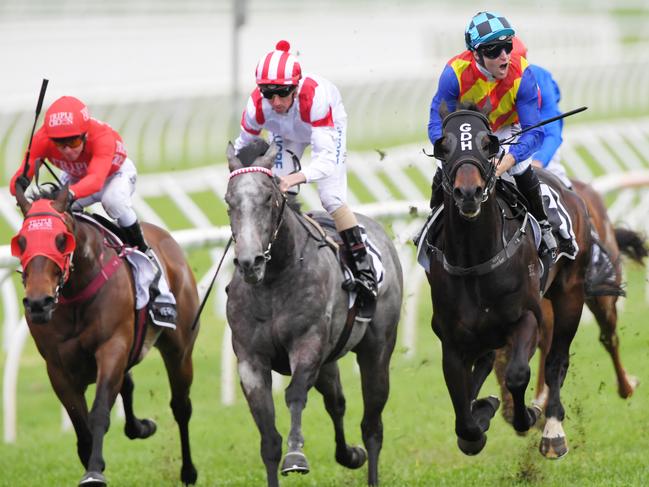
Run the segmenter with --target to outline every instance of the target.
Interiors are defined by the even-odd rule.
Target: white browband
[[[245,167],[232,171],[229,175],[229,180],[236,176],[243,174],[248,173],[260,172],[265,174],[270,177],[273,177],[272,171],[267,168],[259,166],[248,166],[250,167]]]

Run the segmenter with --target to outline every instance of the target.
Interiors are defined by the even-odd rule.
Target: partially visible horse
[[[177,302],[177,329],[161,329],[149,323],[145,335],[136,336],[135,290],[131,269],[118,255],[120,249],[105,243],[105,234],[86,220],[75,218],[66,208],[68,196],[67,186],[60,190],[56,199],[41,198],[31,203],[17,185],[16,199],[25,219],[21,231],[12,242],[12,250],[23,262],[24,306],[27,323],[40,353],[45,360],[50,381],[55,392],[67,411],[76,432],[78,455],[86,471],[79,484],[83,486],[102,486],[107,484],[104,474],[103,441],[110,424],[110,412],[118,393],[122,396],[125,414],[125,433],[130,439],[150,437],[157,429],[153,420],[136,418],[133,409],[133,382],[129,368],[140,361],[154,344],[162,354],[171,387],[171,407],[180,431],[182,458],[181,481],[188,485],[196,483],[197,473],[191,458],[188,425],[192,411],[189,394],[193,376],[192,350],[199,327],[191,328],[198,309],[198,297],[194,277],[181,248],[165,230],[149,224],[143,225],[147,240],[155,250],[164,267]],[[96,383],[95,399],[89,412],[84,394],[91,383]],[[136,341],[143,343],[139,353]]]
[[[510,342],[512,346],[512,354],[505,371],[505,383],[513,398],[513,427],[520,432],[527,431],[537,420],[540,408],[525,406],[525,394],[530,378],[529,361],[537,346],[542,319],[540,279],[541,267],[529,217],[521,207],[514,211],[497,195],[494,157],[499,150],[499,141],[491,131],[487,118],[473,105],[443,116],[443,135],[435,144],[435,156],[443,161],[444,210],[440,225],[434,227],[425,237],[430,263],[427,273],[433,304],[432,328],[442,342],[444,376],[456,415],[455,429],[460,450],[469,455],[479,454],[486,442],[486,432],[500,402],[494,397],[478,399],[480,388],[493,367],[495,351]],[[591,236],[586,209],[581,199],[555,181],[548,181],[560,196],[572,219],[572,227],[580,250],[574,260],[560,259],[551,268],[545,296],[551,300],[555,321],[551,347],[545,364],[545,376],[549,389],[545,426],[539,450],[545,457],[556,458],[568,452],[562,423],[566,413],[560,399],[560,390],[568,370],[570,345],[578,327],[584,301],[587,268],[590,256]]]
[[[277,148],[257,140],[241,150],[237,156],[231,143],[227,148],[230,176],[226,197],[232,233],[235,243],[235,273],[227,289],[227,316],[232,335],[242,389],[261,435],[261,456],[265,466],[268,486],[278,486],[278,469],[282,454],[282,437],[276,428],[271,383],[271,370],[292,376],[284,397],[292,418],[286,453],[280,470],[285,475],[291,472],[308,473],[309,467],[304,451],[304,440],[301,423],[308,392],[313,386],[323,395],[325,406],[333,422],[335,437],[335,457],[337,462],[349,468],[360,468],[369,458],[368,485],[378,485],[378,460],[383,440],[382,412],[389,394],[389,365],[395,343],[402,299],[402,273],[397,253],[391,241],[379,224],[361,214],[356,217],[365,228],[371,242],[380,252],[384,269],[384,279],[379,291],[375,315],[370,323],[355,321],[348,316],[350,297],[341,287],[344,280],[337,257],[314,227],[289,204],[273,179],[271,171]],[[361,375],[364,410],[361,426],[365,449],[346,444],[343,422],[345,401],[336,360],[350,350],[356,353]]]
[[[610,221],[602,198],[589,184],[572,179],[573,190],[585,201],[592,226],[597,235],[598,252],[606,252],[607,256],[614,268],[614,284],[621,289],[622,281],[622,254],[639,264],[643,264],[643,259],[648,255],[644,237],[638,233],[621,227],[616,228]],[[593,314],[600,328],[599,340],[611,357],[616,374],[618,394],[623,398],[630,397],[639,383],[638,378],[627,373],[621,361],[619,349],[619,340],[616,330],[618,317],[616,304],[619,295],[614,293],[590,295],[586,294],[586,304]],[[554,319],[551,304],[547,299],[543,303],[544,319],[539,346],[539,368],[534,402],[540,406],[544,406],[547,393],[544,370],[546,357],[550,348]],[[499,380],[503,402],[503,414],[508,421],[512,419],[512,403],[511,398],[504,384],[504,372],[507,350],[503,350],[503,354],[499,356],[496,362],[496,370]]]

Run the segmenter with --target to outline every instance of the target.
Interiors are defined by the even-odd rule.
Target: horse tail
[[[646,239],[640,233],[624,228],[615,228],[615,236],[618,247],[622,253],[636,262],[644,266],[644,258],[648,256],[649,252],[646,245]]]

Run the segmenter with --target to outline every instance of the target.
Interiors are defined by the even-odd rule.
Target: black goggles
[[[267,99],[272,99],[276,95],[282,98],[287,96],[291,94],[295,89],[295,85],[291,85],[269,86],[263,85],[259,87],[259,88],[263,97]]]
[[[509,41],[501,42],[493,44],[486,45],[479,48],[479,52],[487,58],[491,59],[495,59],[499,57],[502,51],[505,50],[506,54],[510,54],[513,49],[513,43],[510,39]]]

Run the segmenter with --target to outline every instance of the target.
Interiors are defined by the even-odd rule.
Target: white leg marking
[[[546,422],[543,434],[543,437],[551,439],[554,438],[565,438],[565,433],[562,427],[561,421],[554,417],[546,418]]]
[[[239,373],[242,384],[247,394],[251,393],[258,389],[262,388],[263,384],[263,381],[258,372],[247,362],[244,361],[239,363],[238,368]]]

